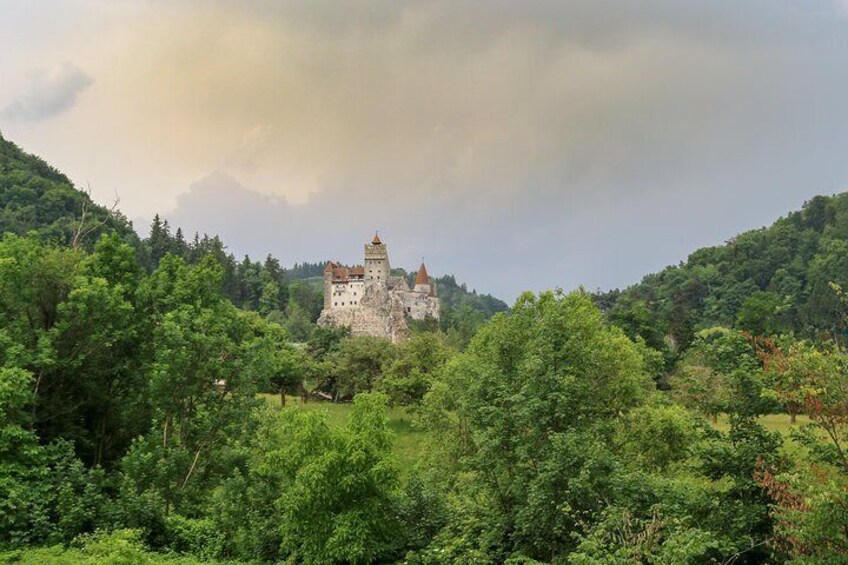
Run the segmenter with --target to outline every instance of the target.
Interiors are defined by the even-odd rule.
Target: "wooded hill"
[[[138,246],[138,239],[129,222],[121,214],[94,203],[86,193],[74,188],[69,179],[39,157],[26,153],[13,143],[4,139],[0,133],[0,234],[7,232],[22,234],[34,231],[49,239],[65,244],[72,244],[75,232],[85,235],[85,242],[89,245],[103,233],[115,232],[128,242]]]
[[[167,253],[181,257],[189,264],[196,264],[209,255],[214,256],[223,268],[223,289],[226,296],[240,308],[259,312],[286,326],[292,339],[301,341],[307,339],[322,307],[321,288],[306,279],[321,275],[326,262],[298,263],[286,269],[270,254],[261,263],[246,256],[239,260],[217,236],[195,234],[189,238],[178,227],[174,231],[165,219],[156,216],[147,239],[139,238],[131,224],[117,209],[117,201],[111,209],[94,203],[88,194],[74,187],[68,178],[41,158],[24,152],[16,145],[0,136],[0,234],[8,232],[22,235],[34,231],[48,241],[90,249],[103,233],[116,233],[136,250],[139,264],[150,274]],[[477,327],[495,313],[508,310],[507,305],[496,298],[470,291],[450,275],[437,279],[444,307],[441,329],[465,335],[460,339],[464,342]]]
[[[742,329],[758,335],[793,334],[800,338],[844,340],[846,325],[845,313],[833,284],[844,286],[848,281],[848,192],[833,196],[817,196],[804,204],[803,208],[777,220],[771,226],[742,233],[723,245],[699,249],[691,254],[685,262],[644,277],[640,283],[625,289],[595,294],[596,302],[613,322],[623,328],[632,337],[640,336],[652,347],[672,355],[686,349],[697,331],[714,326]]]
[[[7,232],[0,239],[0,563],[288,563],[293,565],[493,563],[570,565],[644,563],[766,565],[834,565],[848,563],[848,393],[848,357],[838,344],[759,336],[726,327],[696,328],[715,323],[825,337],[843,327],[826,291],[845,281],[843,199],[817,199],[768,230],[745,234],[724,247],[699,251],[684,265],[661,273],[622,293],[597,296],[613,320],[666,353],[667,393],[656,388],[662,356],[614,327],[584,291],[524,293],[509,311],[474,329],[471,315],[445,333],[418,331],[401,344],[331,328],[314,328],[303,346],[291,342],[318,296],[307,281],[288,279],[276,260],[236,262],[217,237],[187,239],[158,218],[148,239],[141,242],[122,220],[77,195],[57,172],[12,150],[3,191],[6,219],[36,230],[23,236]],[[441,278],[445,307],[462,309],[466,288]],[[309,399],[318,396],[335,400],[333,413]],[[59,202],[49,215],[38,207]]]

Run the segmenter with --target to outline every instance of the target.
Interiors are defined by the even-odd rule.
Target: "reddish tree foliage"
[[[770,497],[774,500],[777,511],[777,521],[783,526],[776,529],[778,533],[776,540],[781,547],[794,556],[806,555],[809,549],[798,537],[793,534],[793,528],[787,527],[786,518],[793,513],[806,512],[808,508],[802,495],[792,491],[789,482],[778,478],[774,473],[774,469],[765,464],[762,458],[758,458],[753,476],[754,480],[769,493]]]

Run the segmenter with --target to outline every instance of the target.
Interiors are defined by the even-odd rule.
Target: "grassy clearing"
[[[789,414],[770,414],[760,417],[759,421],[766,429],[779,432],[783,436],[788,439],[792,429],[796,429],[810,422],[809,418],[804,415],[798,415],[796,423],[792,424]],[[728,431],[730,426],[727,417],[722,415],[714,425],[715,428],[724,431]]]
[[[405,407],[390,407],[388,414],[389,427],[394,434],[393,444],[395,453],[403,469],[409,469],[419,461],[426,433],[414,426],[414,418]],[[349,418],[352,405],[348,403],[335,404],[330,402],[313,401],[303,404],[298,397],[287,396],[285,409],[322,411],[327,415],[328,421],[331,425],[342,426],[346,424]],[[262,396],[272,407],[280,408],[280,399],[278,395],[264,394]]]
[[[784,440],[783,447],[783,451],[788,455],[795,459],[802,460],[806,459],[807,454],[807,450],[790,437],[793,430],[810,423],[810,419],[804,415],[798,415],[795,424],[791,423],[791,417],[787,414],[769,414],[759,418],[759,421],[766,429],[780,433]],[[724,432],[728,431],[730,427],[728,419],[725,415],[721,415],[713,426],[717,429]]]
[[[414,425],[414,418],[405,407],[391,407],[389,411],[389,426],[394,434],[394,450],[403,469],[410,469],[419,461],[425,438],[425,433]],[[805,415],[799,415],[795,424],[792,424],[788,414],[770,414],[760,418],[760,423],[768,430],[779,432],[784,439],[784,449],[788,455],[804,457],[807,452],[790,437],[791,431],[811,422]],[[301,403],[299,397],[287,396],[285,409],[316,410],[326,413],[330,425],[344,426],[350,418],[351,404],[347,403],[334,404],[330,402],[312,401],[305,404]],[[722,414],[713,426],[720,431],[727,432],[730,428],[728,418]],[[269,394],[262,395],[271,407],[280,408],[280,396]]]

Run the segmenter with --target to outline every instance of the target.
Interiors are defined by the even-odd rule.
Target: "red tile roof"
[[[365,272],[363,266],[348,267],[340,264],[333,263],[329,263],[325,271],[331,273],[332,281],[336,283],[347,283],[351,277],[358,278],[364,278]]]
[[[422,262],[417,275],[415,285],[423,284],[429,284],[429,277],[425,266],[423,262]]]

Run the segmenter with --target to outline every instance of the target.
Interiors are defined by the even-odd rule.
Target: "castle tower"
[[[331,306],[332,281],[335,265],[331,260],[325,268],[323,274],[323,296],[324,302],[323,309],[328,310]]]
[[[377,233],[370,244],[365,244],[365,257],[364,261],[365,281],[366,286],[370,286],[374,284],[387,284],[390,273],[390,266],[386,247],[381,241]]]
[[[430,279],[428,274],[424,263],[422,262],[418,271],[416,279],[414,288],[414,292],[418,292],[425,293],[429,295],[431,291]]]

